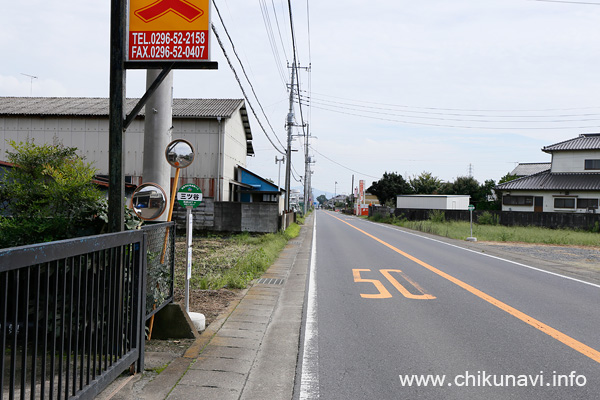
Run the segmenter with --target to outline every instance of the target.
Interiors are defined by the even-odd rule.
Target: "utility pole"
[[[308,125],[307,128],[307,132],[305,138],[305,168],[304,191],[304,215],[308,214],[309,206],[309,200],[311,197],[311,175],[312,173],[310,167],[313,163],[312,158],[309,154],[309,145],[310,133]]]
[[[295,77],[296,71],[296,58],[294,53],[292,69],[290,90],[289,103],[289,111],[287,117],[287,140],[286,163],[286,171],[285,182],[286,186],[285,201],[285,210],[287,213],[290,209],[290,189],[291,167],[291,155],[292,151],[291,147],[292,137],[292,132],[294,116],[293,110],[294,96]]]
[[[279,168],[278,177],[278,182],[277,184],[278,190],[281,188],[280,183],[281,165],[281,163],[285,161],[285,157],[283,155],[280,160],[276,155],[275,157],[275,161],[277,165],[278,163]]]
[[[351,205],[352,211],[354,208],[354,200],[355,202],[354,195],[354,179],[355,177],[353,173],[352,177],[352,181],[351,194]]]
[[[334,190],[333,207],[333,208],[335,212],[335,208],[337,193],[337,186],[338,182],[336,181],[335,180]]]
[[[152,182],[161,186],[167,195],[166,204],[170,204],[171,182],[171,167],[165,160],[165,150],[172,138],[171,130],[172,132],[173,73],[171,71],[151,97],[147,101],[145,110],[144,135],[143,176],[144,182]],[[147,89],[155,81],[161,71],[156,69],[147,69]],[[158,220],[163,221],[167,221],[167,215],[165,212]],[[173,183],[177,186],[177,181]]]

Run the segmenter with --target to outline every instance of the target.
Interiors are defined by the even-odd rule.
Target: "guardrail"
[[[68,398],[93,398],[125,370],[134,366],[139,372],[143,367],[146,290],[145,280],[147,232],[138,230],[0,250],[0,399],[31,398],[51,399]]]

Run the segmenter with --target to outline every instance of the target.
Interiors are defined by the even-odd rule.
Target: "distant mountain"
[[[330,199],[334,197],[334,193],[320,190],[316,188],[313,188],[313,194],[315,201],[321,195],[325,195],[327,199]],[[303,187],[295,187],[291,188],[294,190],[298,190],[301,192],[303,192]],[[340,194],[339,192],[338,195]]]
[[[324,196],[328,199],[330,199],[334,197],[334,193],[332,193],[313,188],[313,195],[315,199],[315,200],[321,195],[326,195]]]

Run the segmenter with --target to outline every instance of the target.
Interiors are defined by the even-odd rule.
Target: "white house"
[[[498,185],[495,190],[502,193],[502,211],[550,212],[571,212],[576,213],[597,212],[600,199],[600,134],[583,134],[578,137],[545,147],[541,150],[552,155],[551,167],[540,172]]]

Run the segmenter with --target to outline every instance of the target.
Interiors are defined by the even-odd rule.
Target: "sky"
[[[600,0],[579,1],[495,0],[381,0],[363,1],[291,0],[292,16],[298,61],[300,104],[294,103],[295,122],[310,133],[310,155],[314,158],[312,188],[331,193],[351,193],[353,181],[365,180],[367,187],[387,172],[397,172],[407,179],[428,171],[445,182],[470,174],[481,183],[489,179],[497,181],[521,162],[548,162],[552,159],[541,148],[582,134],[600,131]],[[110,1],[23,0],[5,3],[0,18],[0,96],[109,97],[109,59]],[[275,160],[287,139],[285,126],[289,105],[289,86],[293,55],[288,2],[283,0],[215,0],[210,16],[265,132],[252,114],[251,123],[255,156],[248,159],[247,168],[277,183],[279,170]],[[218,71],[180,70],[174,71],[174,98],[243,98],[242,91],[215,37],[211,41],[211,59],[220,63]],[[294,128],[293,178],[291,187],[302,186],[298,181],[304,174],[304,149],[303,128]],[[142,97],[146,87],[145,71],[128,70],[126,97]],[[250,82],[246,80],[224,29],[228,32]]]

